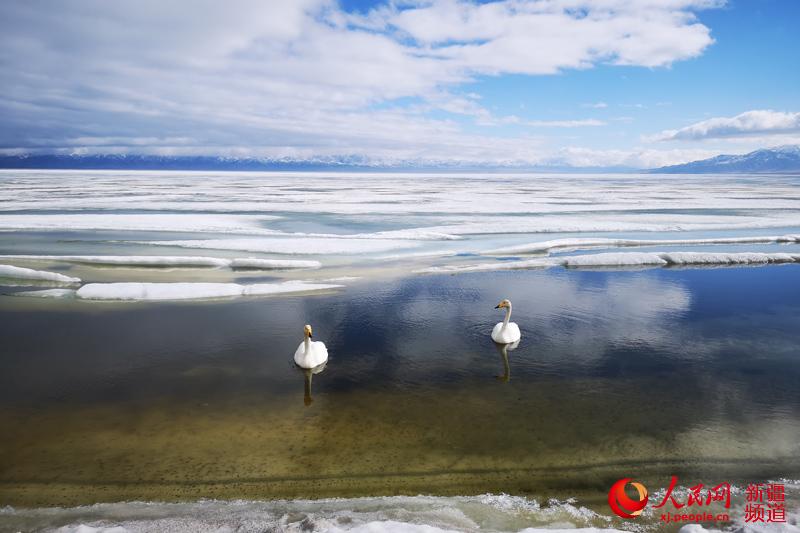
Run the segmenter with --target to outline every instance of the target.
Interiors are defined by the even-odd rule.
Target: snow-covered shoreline
[[[105,503],[68,508],[15,509],[11,507],[0,508],[0,525],[18,523],[33,524],[40,531],[67,533],[135,533],[149,531],[169,531],[175,533],[206,531],[266,531],[277,530],[290,532],[313,531],[332,533],[439,533],[462,532],[516,533],[622,533],[626,531],[679,531],[683,533],[701,533],[731,530],[729,526],[744,527],[743,504],[737,500],[730,511],[733,524],[721,524],[717,527],[692,523],[663,525],[651,508],[633,524],[612,517],[611,511],[604,508],[600,511],[580,505],[575,499],[540,501],[536,499],[504,494],[483,494],[474,496],[384,496],[311,500],[203,500],[195,502],[173,503],[137,501],[133,502]],[[786,524],[770,524],[768,528],[751,530],[781,533],[797,533],[798,508],[788,504]],[[796,491],[795,485],[789,485],[787,489],[792,497]],[[742,494],[742,489],[734,486],[733,493]]]

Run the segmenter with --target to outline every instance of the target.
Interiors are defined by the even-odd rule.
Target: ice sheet
[[[305,260],[269,259],[251,257],[243,258],[224,258],[197,256],[113,256],[109,255],[101,256],[39,255],[0,255],[0,259],[12,259],[34,261],[61,262],[105,266],[133,266],[156,267],[186,267],[241,268],[266,270],[279,269],[312,268],[318,268],[322,265],[319,261]]]
[[[758,252],[783,252],[800,242],[800,179],[796,176],[689,176],[536,174],[532,173],[428,173],[276,172],[45,171],[0,171],[0,240],[6,254],[72,254],[75,263],[140,266],[273,269],[332,267],[337,271],[320,275],[321,279],[347,275],[369,275],[429,265],[432,271],[474,271],[548,267],[552,264],[516,262],[465,264],[465,253],[504,256],[563,253],[586,249],[644,246],[663,250],[688,251],[688,246],[719,245],[722,252],[735,252],[738,245],[758,245]],[[323,263],[280,263],[291,256],[308,256]],[[250,255],[266,257],[223,259],[216,255]],[[141,235],[144,231],[185,233],[175,236],[160,234]],[[663,259],[649,258],[649,267],[659,266]],[[546,233],[566,233],[542,242]],[[194,257],[198,250],[225,250],[229,253],[204,252]],[[101,230],[114,231],[114,236],[94,235]],[[22,232],[50,232],[42,235],[18,235]],[[66,238],[56,232],[77,230]],[[172,257],[152,259],[162,251]],[[779,250],[778,243],[794,243]]]
[[[79,283],[82,281],[78,278],[72,277],[57,273],[13,266],[11,265],[0,265],[0,278],[6,278],[27,280],[46,281],[67,284]]]
[[[605,253],[570,256],[559,259],[557,262],[567,267],[609,267],[632,266],[663,266],[668,263],[659,254],[651,253],[622,252],[616,253]]]
[[[247,216],[238,215],[182,214],[95,214],[91,213],[47,214],[0,214],[0,230],[48,231],[81,230],[89,231],[96,230],[122,231],[195,232],[233,234],[273,234],[275,231],[261,227],[258,222],[279,218],[271,215]]]
[[[279,238],[241,239],[234,238],[228,239],[157,241],[149,241],[142,243],[157,246],[169,246],[187,248],[226,250],[249,252],[283,254],[291,255],[357,254],[379,252],[398,249],[411,248],[419,245],[412,241],[380,239],[376,240],[336,238]]]
[[[76,289],[44,289],[46,290],[24,291],[15,293],[14,296],[25,296],[41,298],[74,298],[76,295]]]
[[[562,264],[560,261],[552,258],[542,258],[540,259],[533,259],[513,261],[499,261],[465,265],[448,265],[424,268],[424,269],[415,270],[416,273],[448,273],[471,272],[482,272],[525,269],[536,269],[549,268]]]
[[[538,215],[534,216],[465,216],[456,224],[426,227],[426,231],[439,232],[457,236],[505,234],[571,233],[662,232],[741,230],[779,228],[800,226],[800,213],[792,212],[743,212],[739,214],[720,214],[713,212],[690,214],[680,212],[667,214],[657,213],[643,213],[644,205],[639,210],[627,211],[612,214],[600,212],[595,213]]]
[[[306,237],[319,238],[423,240],[458,240],[458,236],[427,228],[413,228],[362,233],[342,234],[281,231],[264,227],[262,223],[282,218],[272,215],[189,214],[183,213],[159,214],[114,214],[73,213],[69,214],[0,214],[0,231],[53,231],[78,230],[89,231],[96,230],[119,231],[192,232],[240,235],[271,235],[302,238]]]
[[[781,235],[779,236],[750,236],[695,239],[625,239],[603,238],[573,238],[557,239],[495,249],[484,252],[485,255],[511,255],[535,253],[548,253],[556,250],[561,251],[585,249],[589,248],[634,247],[669,245],[703,245],[726,244],[755,244],[788,243],[800,242],[800,235]]]
[[[671,252],[667,253],[661,253],[660,257],[666,261],[668,265],[702,265],[706,264],[711,265],[740,265],[774,263],[785,263],[800,262],[800,254],[780,253],[718,253],[696,252]]]
[[[453,214],[531,214],[619,212],[645,209],[660,210],[783,210],[800,208],[800,194],[791,178],[774,177],[751,180],[734,177],[706,177],[700,181],[691,176],[613,175],[547,175],[532,173],[438,173],[246,172],[231,172],[19,171],[1,171],[0,210],[119,210],[126,209],[220,213],[327,213],[340,215],[430,213]]]
[[[80,299],[93,300],[124,300],[140,301],[227,298],[247,296],[259,296],[303,292],[310,292],[328,290],[341,287],[343,285],[311,283],[293,280],[281,283],[272,283],[245,285],[234,283],[211,283],[189,282],[157,283],[124,282],[112,283],[94,283],[86,284],[76,291],[76,297]]]
[[[417,270],[418,273],[445,273],[495,271],[522,269],[549,268],[559,266],[571,268],[599,268],[686,266],[704,266],[751,265],[800,263],[800,253],[769,253],[747,252],[716,253],[698,252],[610,252],[604,253],[540,258],[512,261],[499,261],[465,265],[448,265]]]

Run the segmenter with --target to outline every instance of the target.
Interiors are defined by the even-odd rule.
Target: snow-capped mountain
[[[0,156],[0,168],[35,169],[84,169],[107,170],[205,170],[209,171],[246,170],[301,170],[321,168],[356,167],[363,166],[364,162],[356,158],[321,159],[315,160],[300,160],[257,158],[243,158],[219,156],[172,156],[136,154],[37,154],[32,155]]]
[[[17,169],[86,169],[109,170],[181,170],[224,171],[247,170],[251,171],[290,170],[416,171],[431,170],[490,170],[552,172],[638,172],[633,167],[579,167],[556,163],[536,166],[510,161],[505,164],[483,165],[468,161],[376,161],[357,156],[343,156],[301,160],[245,157],[195,156],[171,156],[136,154],[37,154],[26,155],[0,156],[0,168]],[[648,172],[658,173],[800,173],[800,146],[790,145],[776,148],[762,149],[743,155],[722,155],[704,160],[652,169]]]
[[[302,159],[208,156],[171,156],[135,154],[29,154],[27,155],[0,156],[0,168],[13,169],[74,169],[119,170],[254,171],[287,170],[398,171],[483,171],[490,170],[558,172],[632,172],[636,170],[628,167],[575,167],[559,162],[538,166],[532,166],[523,162],[511,161],[489,165],[467,160],[376,160],[356,155]]]
[[[708,159],[677,165],[663,167],[651,170],[650,172],[661,173],[785,173],[800,172],[800,145],[788,145],[779,147],[758,150],[742,155],[721,155]]]

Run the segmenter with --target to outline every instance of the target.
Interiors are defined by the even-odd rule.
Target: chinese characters
[[[755,523],[760,522],[765,523],[786,522],[785,505],[785,492],[784,484],[780,483],[756,483],[748,485],[746,492],[745,522]]]

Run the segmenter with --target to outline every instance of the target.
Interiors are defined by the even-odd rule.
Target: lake
[[[629,177],[569,177],[561,191],[556,177],[508,177],[511,185],[530,188],[531,210],[518,198],[513,212],[488,215],[493,200],[481,201],[481,184],[403,176],[432,199],[404,198],[381,178],[370,178],[369,201],[357,196],[347,209],[326,199],[344,197],[317,175],[309,192],[286,176],[255,178],[256,199],[234,188],[230,202],[202,211],[197,204],[205,188],[179,188],[179,177],[139,176],[124,193],[114,172],[89,176],[89,194],[79,194],[79,176],[46,173],[21,177],[5,172],[4,203],[0,204],[0,263],[79,278],[80,282],[8,278],[0,300],[0,427],[0,530],[45,529],[91,522],[130,529],[215,530],[223,526],[241,530],[350,528],[385,520],[457,530],[519,531],[525,528],[568,527],[670,530],[650,508],[636,523],[613,517],[606,502],[609,487],[623,476],[642,481],[656,498],[676,475],[681,488],[727,482],[734,486],[733,522],[742,522],[743,486],[783,479],[795,521],[800,474],[800,267],[793,259],[800,246],[789,237],[800,233],[797,178],[775,178],[768,196],[754,178],[714,178],[707,194],[728,190],[707,208],[683,207],[678,188],[652,210],[606,206],[667,185]],[[107,288],[122,282],[139,284],[214,283],[214,287],[309,283],[286,294],[132,301]],[[194,257],[209,257],[320,262],[316,267],[240,269],[224,265],[129,264],[135,256]],[[310,374],[294,366],[292,357],[307,322],[331,353],[326,367]],[[503,315],[494,305],[511,298],[523,340],[511,349],[495,346],[488,334]],[[577,189],[606,194],[595,210],[570,206],[541,214],[541,191],[551,183],[551,195],[574,198]],[[87,283],[102,286],[105,301],[80,296]],[[475,211],[466,213],[451,205],[451,186]],[[600,264],[569,265],[570,258],[601,254]],[[687,264],[675,264],[678,253],[698,253]],[[125,257],[122,264],[98,263],[97,257]],[[212,196],[221,194],[223,177],[215,177]],[[142,224],[183,224],[179,231]],[[234,176],[238,189],[247,189],[247,177]],[[312,201],[284,200],[295,195],[310,194]],[[354,191],[365,177],[343,182]],[[161,197],[174,204],[139,203]],[[137,196],[127,209],[120,196]]]

